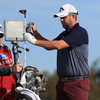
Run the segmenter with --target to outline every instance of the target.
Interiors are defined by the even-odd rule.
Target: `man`
[[[62,23],[63,28],[65,28],[65,32],[64,30],[58,37],[51,41],[48,40],[41,36],[38,32],[35,26],[33,24],[32,27],[34,37],[27,33],[25,35],[25,39],[31,43],[35,45],[43,47],[48,50],[58,49],[57,50],[57,74],[59,78],[59,80],[56,87],[57,94],[56,95],[56,100],[88,100],[88,91],[90,86],[89,75],[88,56],[88,35],[86,30],[80,26],[79,27],[79,23],[77,23],[77,17],[78,13],[76,9],[73,5],[69,4],[64,4],[60,9],[60,13],[54,15],[54,17],[60,17],[61,25]]]
[[[22,64],[21,66],[20,62],[17,64],[13,66],[13,62],[11,53],[7,46],[3,44],[2,43],[2,39],[4,35],[4,31],[3,33],[1,25],[0,23],[0,99],[3,100],[14,100],[16,98],[16,94],[15,89],[16,88],[15,77],[16,77],[14,73],[21,72],[22,68]]]

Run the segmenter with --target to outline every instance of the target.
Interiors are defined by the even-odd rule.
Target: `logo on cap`
[[[60,12],[64,11],[64,8],[61,7],[60,10]]]

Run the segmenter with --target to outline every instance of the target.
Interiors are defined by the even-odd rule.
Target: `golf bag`
[[[32,66],[27,66],[23,69],[20,82],[20,86],[19,86],[16,88],[17,96],[16,100],[41,100],[39,96],[39,92],[45,92],[46,90],[44,87],[47,81],[47,78],[40,72],[39,71],[37,68],[38,67]]]

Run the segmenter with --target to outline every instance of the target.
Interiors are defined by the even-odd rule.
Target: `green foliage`
[[[95,77],[90,75],[90,87],[88,100],[100,100],[100,87],[95,81]]]
[[[95,61],[94,62],[90,70],[90,86],[89,95],[89,99],[87,100],[100,100],[100,59],[98,59]]]
[[[54,74],[49,76],[48,79],[48,81],[45,88],[48,90],[44,93],[45,92],[42,93],[41,91],[40,96],[41,100],[55,100],[56,96],[56,92],[55,88],[58,81],[58,76],[57,78],[56,71]]]

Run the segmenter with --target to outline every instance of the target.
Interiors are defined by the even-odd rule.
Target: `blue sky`
[[[19,11],[21,9],[25,9],[27,10],[26,17],[26,23],[28,23],[32,21],[34,22],[37,29],[40,34],[50,40],[54,39],[59,34],[64,30],[61,25],[60,20],[59,18],[54,18],[53,15],[59,12],[59,8],[63,5],[68,3],[74,5],[78,11],[78,13],[79,13],[77,22],[88,31],[89,37],[89,66],[90,64],[90,67],[94,60],[100,58],[100,1],[98,0],[92,0],[94,1],[88,0],[47,0],[1,0],[0,5],[0,22],[2,25],[4,31],[4,20],[24,20],[24,15],[20,14]],[[48,51],[43,48],[36,46],[33,45],[27,42],[26,43],[26,47],[30,49],[30,51],[28,52],[26,52],[26,65],[28,65],[37,66],[40,71],[42,71],[46,70],[50,73],[53,73],[56,68],[56,50]],[[21,54],[19,54],[19,59],[23,65],[24,67],[24,51],[23,49]],[[10,41],[5,41],[5,38],[3,38],[3,43],[7,45],[10,49],[12,52],[12,45]],[[19,42],[18,44],[23,47],[24,47],[24,43],[23,42]]]

